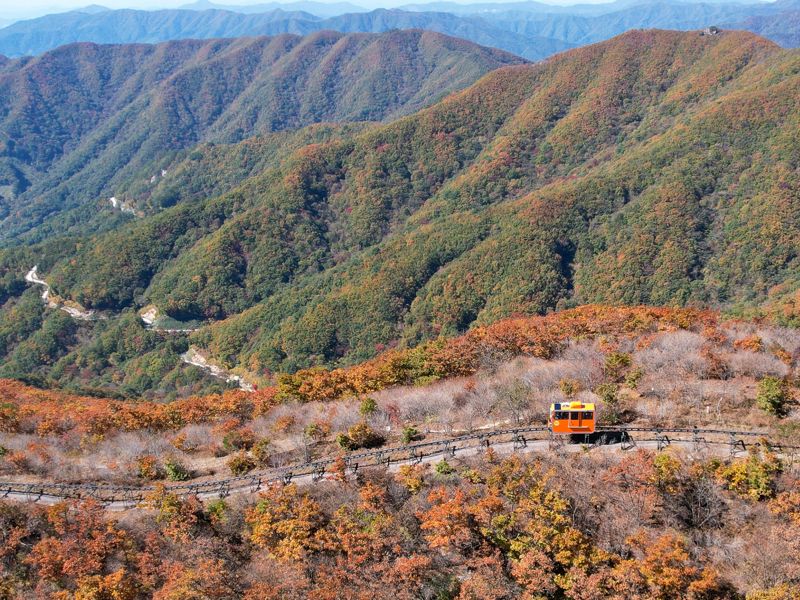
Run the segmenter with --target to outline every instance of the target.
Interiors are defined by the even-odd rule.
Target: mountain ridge
[[[319,32],[305,38],[289,34],[273,37],[167,42],[157,45],[102,46],[85,43],[63,47],[39,57],[19,59],[6,64],[1,72],[0,121],[8,139],[0,151],[0,168],[5,168],[5,185],[15,189],[0,206],[0,218],[6,216],[4,238],[25,230],[24,223],[37,224],[51,212],[62,211],[92,198],[115,196],[118,183],[147,171],[146,179],[159,172],[172,155],[201,141],[235,141],[255,134],[297,127],[321,121],[380,120],[411,112],[474,80],[497,66],[522,62],[519,57],[432,32],[408,31],[379,34]],[[53,88],[52,80],[64,83]]]
[[[790,210],[791,192],[781,205],[764,206],[766,196],[778,194],[780,169],[792,169],[789,132],[798,79],[793,69],[800,57],[754,35],[732,31],[715,36],[663,31],[635,31],[600,44],[570,51],[539,64],[503,67],[436,105],[392,123],[295,150],[281,162],[200,204],[182,202],[165,212],[96,239],[68,262],[62,261],[49,273],[54,290],[93,309],[129,307],[139,293],[172,317],[219,320],[193,337],[229,366],[249,364],[259,371],[368,359],[378,345],[413,343],[521,312],[530,314],[593,300],[623,304],[760,303],[779,284],[793,285],[792,242],[785,236],[767,252],[762,242],[747,242],[748,256],[764,265],[753,282],[733,249],[747,240],[761,239],[775,210]],[[770,220],[746,223],[747,210],[767,211]],[[744,172],[764,190],[737,183]],[[735,124],[744,117],[754,125],[737,129]],[[646,218],[652,211],[665,216],[654,223]],[[756,107],[773,107],[756,119]],[[114,248],[124,260],[108,260]],[[750,156],[764,156],[745,168]]]
[[[288,12],[278,9],[259,14],[245,14],[216,9],[203,11],[181,10],[140,11],[126,9],[93,14],[72,12],[19,22],[0,30],[0,53],[12,56],[33,55],[71,42],[88,41],[99,43],[153,43],[183,38],[212,38],[289,33],[305,35],[322,30],[331,29],[343,32],[383,32],[395,29],[425,29],[468,39],[477,43],[493,46],[530,59],[538,59],[569,47],[565,42],[532,36],[522,36],[497,28],[483,20],[444,13],[416,13],[383,9],[337,16],[324,19],[302,12]]]

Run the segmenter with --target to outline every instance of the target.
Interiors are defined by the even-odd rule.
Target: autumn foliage
[[[644,333],[684,328],[701,329],[716,322],[717,317],[711,312],[676,308],[588,306],[543,316],[508,319],[486,327],[478,327],[459,337],[428,342],[414,348],[390,350],[367,362],[350,368],[330,370],[322,368],[309,369],[277,376],[277,386],[262,388],[252,393],[235,390],[213,395],[192,397],[167,403],[125,401],[83,396],[33,388],[11,380],[0,380],[0,432],[31,432],[40,435],[57,434],[74,430],[81,434],[100,435],[116,430],[130,431],[144,429],[160,431],[178,429],[187,424],[223,421],[228,418],[249,419],[263,413],[276,403],[291,401],[328,401],[375,391],[401,384],[426,383],[442,378],[475,373],[486,360],[506,360],[522,355],[549,358],[569,339],[639,335]]]
[[[41,507],[0,502],[1,588],[6,597],[135,600],[144,599],[374,599],[533,600],[675,600],[777,599],[794,598],[800,589],[796,553],[800,536],[795,489],[780,490],[753,532],[735,525],[722,511],[716,524],[693,523],[679,518],[688,493],[706,480],[712,483],[701,499],[706,506],[723,497],[731,509],[760,511],[765,501],[728,491],[708,480],[709,471],[685,461],[681,455],[634,452],[611,469],[590,458],[537,459],[485,457],[468,465],[461,463],[446,477],[423,467],[398,473],[374,472],[356,480],[336,479],[312,488],[274,485],[255,498],[202,501],[157,490],[135,515],[120,517],[91,502]],[[774,536],[769,573],[746,566],[762,559],[753,543],[757,536]],[[713,531],[720,544],[728,544],[731,563],[720,559],[707,535]],[[631,516],[631,505],[649,506],[649,512]]]

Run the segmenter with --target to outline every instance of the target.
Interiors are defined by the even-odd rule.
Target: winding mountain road
[[[215,364],[203,355],[193,346],[188,351],[180,356],[182,363],[200,368],[210,375],[227,383],[236,383],[239,388],[245,391],[254,391],[255,386],[239,375],[234,374],[220,366]],[[54,301],[51,296],[51,289],[49,284],[38,276],[38,265],[34,265],[25,275],[25,281],[43,288],[41,298],[48,308],[62,310],[77,320],[90,321],[107,318],[107,315],[100,315],[92,310],[87,310]],[[187,334],[197,330],[196,328],[188,329],[173,329],[161,328],[157,326],[158,311],[154,306],[139,315],[142,321],[148,329],[163,333],[178,334]]]
[[[35,285],[42,286],[44,290],[42,293],[41,298],[49,308],[62,310],[74,318],[80,320],[88,321],[104,317],[98,317],[94,311],[67,305],[56,302],[51,299],[51,289],[48,283],[37,276],[38,265],[35,265],[25,276],[25,281]]]

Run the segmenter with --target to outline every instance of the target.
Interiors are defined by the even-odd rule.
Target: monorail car
[[[550,410],[549,425],[553,434],[590,434],[595,432],[595,404],[591,403],[574,402],[554,403],[550,405]]]

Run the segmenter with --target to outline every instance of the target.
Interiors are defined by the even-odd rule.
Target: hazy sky
[[[54,12],[62,12],[96,3],[109,8],[139,8],[148,9],[173,8],[193,2],[195,0],[0,0],[0,18],[28,18]],[[346,0],[353,4],[368,8],[389,7],[415,3],[424,3],[428,0]],[[245,5],[266,3],[272,0],[212,0],[216,4]],[[606,2],[611,0],[537,0],[549,4],[568,4]],[[506,2],[515,0],[463,0],[459,3],[466,4],[480,2],[502,1]],[[339,0],[317,0],[331,3]]]

